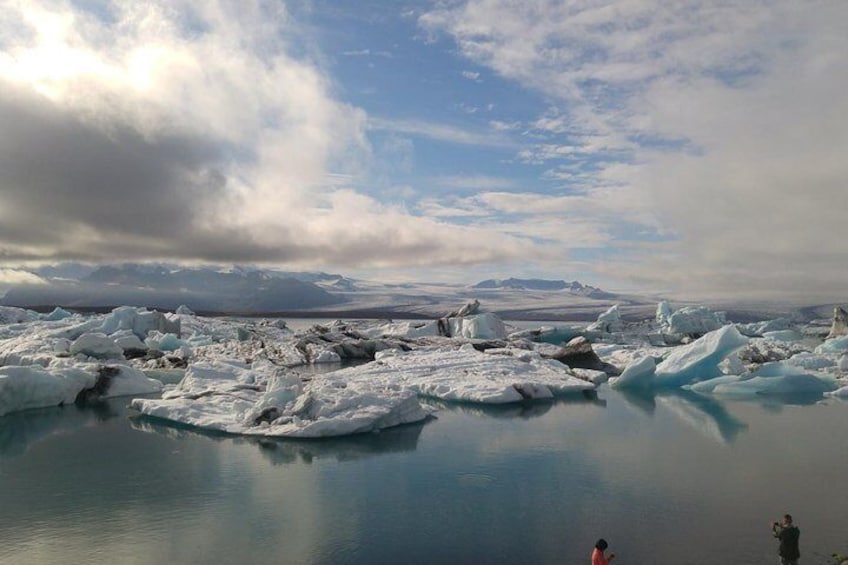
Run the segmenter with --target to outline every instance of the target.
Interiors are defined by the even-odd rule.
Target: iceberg
[[[727,323],[723,312],[714,312],[703,306],[687,306],[673,312],[665,318],[662,328],[665,333],[674,336],[681,336],[698,337],[720,328]]]
[[[822,344],[815,349],[815,353],[820,354],[836,354],[844,352],[848,352],[848,335],[845,336],[832,338],[828,339]]]
[[[41,316],[41,319],[47,321],[58,321],[63,320],[72,316],[72,314],[65,310],[60,307],[56,307],[51,313],[47,314]]]
[[[683,385],[713,378],[722,375],[719,365],[725,358],[749,342],[747,337],[742,336],[734,326],[729,325],[708,333],[691,344],[674,349],[656,368],[655,385],[662,387],[679,387]]]
[[[785,362],[795,366],[810,370],[818,370],[836,366],[837,363],[832,359],[828,357],[808,352],[802,352],[794,355]]]
[[[80,354],[99,359],[123,359],[123,349],[112,339],[101,333],[85,333],[70,344],[70,354],[75,355]]]
[[[734,382],[723,383],[714,387],[712,393],[716,395],[736,396],[740,397],[759,395],[822,394],[832,391],[837,388],[834,381],[821,378],[811,374],[802,373],[794,374],[789,373],[781,376],[758,376]]]
[[[130,406],[144,415],[202,428],[234,434],[282,437],[317,438],[369,432],[426,419],[431,412],[420,405],[414,392],[377,383],[351,382],[341,379],[334,373],[320,374],[303,384],[296,375],[280,374],[278,368],[269,363],[243,364],[236,362],[219,361],[214,363],[198,363],[191,366],[184,380],[174,389],[164,394],[162,399],[132,399]]]
[[[97,378],[91,373],[73,367],[49,370],[32,364],[31,366],[10,366],[0,367],[0,416],[13,412],[36,408],[51,407],[73,403],[78,395],[83,389],[93,387]]]
[[[356,381],[378,382],[410,389],[421,395],[448,401],[473,402],[491,404],[500,404],[594,390],[594,385],[571,374],[566,366],[556,361],[542,358],[537,352],[512,348],[479,352],[467,343],[461,347],[435,347],[423,348],[400,354],[382,356],[378,361],[332,373],[340,378]]]
[[[794,342],[800,340],[802,336],[799,332],[789,329],[784,330],[780,330],[764,332],[763,334],[763,338],[774,341]]]
[[[512,349],[481,353],[468,344],[460,347],[430,347],[407,352],[384,349],[373,362],[303,379],[293,372],[262,360],[251,363],[221,360],[192,363],[180,384],[165,391],[161,399],[132,399],[131,406],[142,414],[193,426],[235,434],[289,437],[324,437],[368,432],[422,420],[431,412],[420,404],[419,395],[443,400],[499,404],[593,390],[595,385],[571,375],[565,366],[531,351]]]
[[[835,306],[834,310],[832,323],[830,331],[827,337],[830,338],[848,335],[848,311],[839,306]]]
[[[736,324],[737,329],[744,335],[750,337],[762,337],[766,333],[791,329],[792,322],[785,318],[776,318],[776,319],[757,322],[744,324]]]
[[[597,321],[588,326],[587,331],[593,332],[612,333],[621,332],[624,327],[620,313],[618,304],[615,304],[598,316]]]
[[[69,364],[45,368],[37,365],[0,367],[0,416],[10,413],[36,408],[59,406],[85,400],[152,393],[160,391],[162,387],[161,382],[146,377],[140,370],[121,365],[109,366],[77,365]]]
[[[639,359],[626,367],[619,377],[611,380],[610,386],[614,388],[648,388],[654,386],[654,378],[656,371],[656,363],[653,357],[646,356]]]

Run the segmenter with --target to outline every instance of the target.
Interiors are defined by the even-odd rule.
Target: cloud
[[[547,96],[557,111],[547,111],[524,127],[532,141],[518,153],[522,162],[552,167],[546,176],[578,188],[609,187],[633,208],[619,211],[618,223],[659,221],[658,231],[675,236],[671,241],[613,248],[615,263],[597,268],[650,285],[702,293],[843,298],[848,274],[840,265],[839,248],[848,236],[846,189],[848,163],[839,152],[848,142],[848,69],[848,41],[841,24],[848,15],[848,5],[822,0],[801,5],[789,0],[744,3],[684,2],[576,2],[471,0],[441,4],[419,17],[419,24],[432,34],[448,36],[468,60]],[[616,217],[605,217],[606,229],[612,234]],[[533,198],[509,206],[535,207]],[[589,219],[603,212],[585,209]],[[489,204],[505,206],[506,196]],[[605,193],[588,193],[590,201]]]
[[[7,285],[30,284],[47,284],[47,281],[36,275],[27,271],[12,269],[4,269],[0,269],[0,288]]]
[[[368,127],[375,127],[363,110],[334,99],[334,84],[317,61],[294,56],[305,32],[277,2],[114,2],[90,9],[58,0],[6,1],[0,23],[0,257],[4,262],[72,259],[91,261],[162,260],[221,262],[285,263],[302,267],[469,264],[525,255],[530,240],[491,229],[456,226],[413,215],[356,192],[351,186],[370,168],[373,151],[367,139]],[[378,123],[376,127],[465,143],[504,143],[500,138],[422,122]],[[400,150],[410,152],[408,141]]]
[[[452,175],[434,178],[432,182],[434,185],[446,188],[471,191],[486,190],[508,189],[515,188],[517,185],[513,179],[484,175]]]
[[[476,145],[490,147],[510,147],[515,145],[512,141],[498,133],[470,131],[450,124],[431,122],[413,119],[405,120],[370,118],[368,122],[368,128],[375,130],[380,130],[419,136],[440,141],[464,145]]]

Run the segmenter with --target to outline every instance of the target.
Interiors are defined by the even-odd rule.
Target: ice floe
[[[473,301],[438,320],[388,322],[338,321],[294,332],[280,319],[205,318],[184,307],[172,314],[125,306],[104,315],[83,315],[57,310],[47,316],[16,308],[0,308],[0,414],[72,403],[87,403],[115,396],[133,396],[132,405],[141,415],[197,428],[240,435],[312,438],[371,432],[426,419],[436,403],[498,405],[583,395],[607,381],[629,398],[646,394],[684,392],[704,405],[710,395],[741,398],[799,393],[842,397],[848,384],[848,336],[835,336],[816,347],[806,329],[777,319],[744,326],[726,325],[722,315],[697,306],[673,310],[665,302],[658,305],[656,319],[624,324],[617,306],[609,307],[588,330],[549,327],[509,332],[502,320]]]

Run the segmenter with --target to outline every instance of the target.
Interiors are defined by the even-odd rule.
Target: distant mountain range
[[[235,269],[223,272],[209,269],[170,269],[161,265],[100,266],[78,280],[69,280],[65,277],[70,269],[63,269],[59,278],[48,279],[48,284],[15,286],[3,296],[2,304],[29,307],[57,305],[68,307],[105,307],[127,304],[164,309],[174,309],[183,303],[196,311],[233,312],[272,312],[322,307],[343,303],[345,298],[330,293],[313,283],[276,273],[259,270]],[[337,282],[342,276],[321,274],[310,274],[316,280],[324,278]]]
[[[374,316],[380,313],[403,312],[438,316],[469,299],[469,290],[492,308],[508,311],[531,311],[575,307],[591,308],[594,301],[620,300],[621,296],[575,281],[513,278],[483,280],[471,286],[443,284],[433,285],[424,283],[392,284],[351,279],[339,274],[320,272],[291,272],[247,266],[187,268],[171,264],[130,264],[98,266],[73,263],[64,263],[30,270],[45,282],[41,284],[21,284],[10,288],[0,300],[0,304],[33,308],[63,307],[83,309],[112,307],[125,304],[167,310],[172,310],[183,304],[198,312],[237,313],[264,313],[306,310],[327,312],[370,311]]]
[[[544,291],[566,291],[572,294],[598,299],[613,299],[617,295],[602,290],[596,287],[585,285],[577,281],[534,279],[526,279],[510,278],[508,279],[489,279],[481,281],[471,287],[475,289],[488,290],[521,290]]]

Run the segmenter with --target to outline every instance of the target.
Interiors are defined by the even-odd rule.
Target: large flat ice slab
[[[249,365],[236,361],[221,360],[194,364],[177,387],[165,393],[162,399],[133,399],[131,406],[143,414],[205,429],[244,435],[313,438],[346,435],[368,432],[422,420],[430,413],[419,404],[415,392],[381,383],[352,382],[339,378],[332,373],[315,376],[307,382],[302,382],[296,373],[262,362]]]
[[[485,353],[478,352],[469,344],[459,348],[445,347],[425,348],[405,353],[394,352],[380,355],[376,362],[339,371],[339,377],[355,381],[364,380],[406,387],[422,395],[443,400],[500,404],[535,398],[549,398],[559,395],[594,389],[594,385],[570,374],[566,366],[556,361],[544,359],[534,351],[515,349],[491,350]]]

